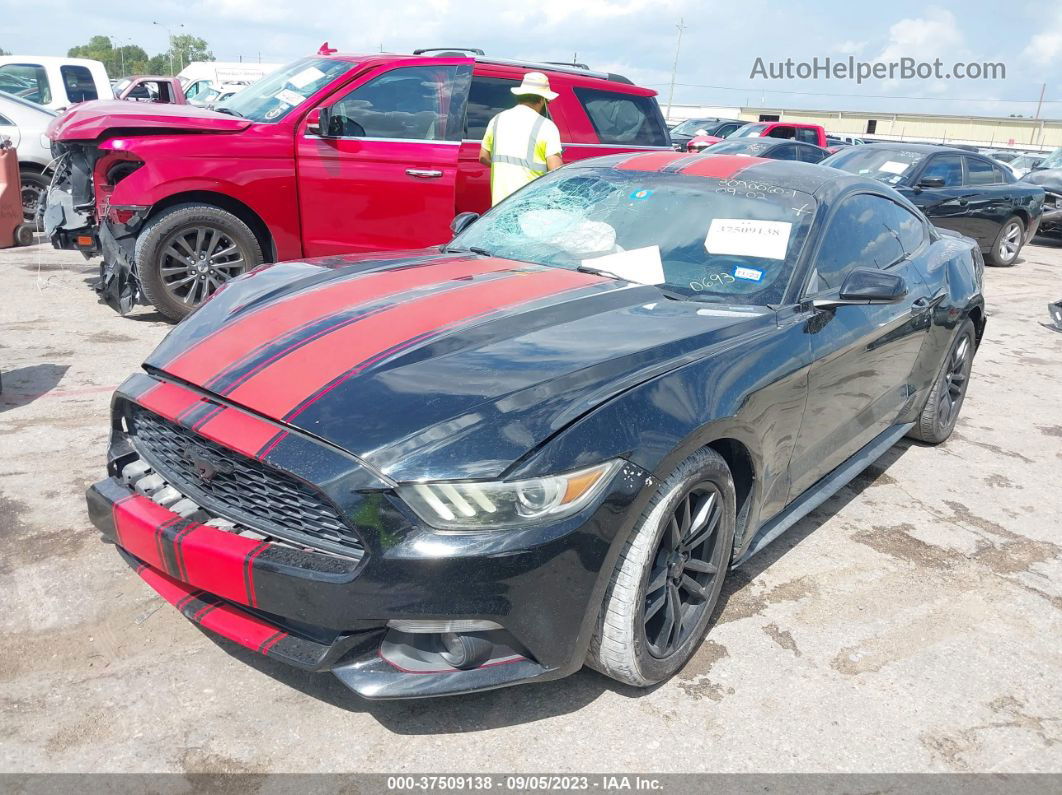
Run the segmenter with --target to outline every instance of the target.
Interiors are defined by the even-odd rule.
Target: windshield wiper
[[[610,271],[581,264],[575,269],[579,272],[602,276],[628,282],[631,281]]]
[[[488,257],[493,256],[492,252],[484,248],[475,246],[465,247],[442,246],[440,249],[443,253],[473,253],[479,255]]]
[[[217,112],[235,116],[235,117],[244,118],[242,114],[236,111],[226,107],[216,107],[213,109]]]

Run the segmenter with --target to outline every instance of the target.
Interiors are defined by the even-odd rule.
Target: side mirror
[[[307,117],[307,134],[316,135],[322,137],[328,137],[328,133],[330,121],[330,110],[327,108],[317,108],[310,111]]]
[[[455,237],[467,228],[480,217],[480,213],[470,212],[463,212],[454,217],[451,223],[450,228]]]
[[[907,295],[907,287],[903,278],[895,274],[875,269],[859,268],[850,272],[841,286],[838,298],[814,299],[813,306],[819,309],[828,309],[846,305],[891,304],[901,300]]]
[[[945,187],[945,180],[941,177],[923,177],[918,183],[918,187],[923,188],[941,188]]]

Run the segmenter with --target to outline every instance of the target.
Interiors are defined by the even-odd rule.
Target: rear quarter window
[[[669,146],[670,138],[658,105],[653,98],[605,90],[575,87],[574,92],[587,114],[601,143],[631,146]]]

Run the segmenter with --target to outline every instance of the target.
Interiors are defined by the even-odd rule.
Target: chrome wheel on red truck
[[[238,217],[218,207],[198,204],[183,204],[169,208],[150,221],[136,242],[135,255],[138,274],[145,298],[170,320],[180,320],[201,304],[227,281],[263,262],[261,247],[251,229]]]

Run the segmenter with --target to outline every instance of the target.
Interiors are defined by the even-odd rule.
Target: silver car
[[[47,190],[50,180],[47,167],[51,164],[50,142],[45,135],[46,127],[57,114],[47,108],[4,92],[0,90],[0,139],[8,138],[17,150],[21,179],[21,187],[24,219],[31,222],[36,215],[43,193]]]

